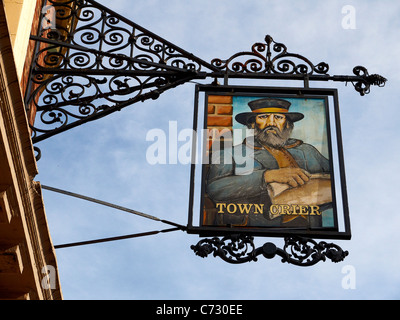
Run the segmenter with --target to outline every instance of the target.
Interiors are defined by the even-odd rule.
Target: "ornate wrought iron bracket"
[[[270,242],[265,243],[262,247],[256,248],[254,244],[254,237],[247,235],[230,235],[222,238],[215,237],[211,239],[206,238],[199,241],[196,245],[192,245],[191,248],[197,255],[204,258],[211,254],[215,257],[219,257],[226,262],[234,264],[239,264],[258,260],[257,257],[261,255],[268,259],[272,259],[277,255],[281,257],[283,263],[287,263],[299,266],[311,266],[316,264],[321,261],[326,261],[326,257],[335,263],[343,261],[348,254],[348,251],[344,251],[336,244],[324,242],[317,242],[312,239],[292,236],[284,238],[285,243],[283,249],[277,248],[275,244]]]
[[[54,8],[54,13],[44,12],[41,20],[53,18],[52,29],[39,25],[37,34],[30,37],[36,44],[26,94],[25,101],[30,113],[36,115],[35,123],[31,125],[34,143],[38,142],[84,123],[98,119],[136,103],[151,99],[157,99],[163,92],[193,80],[213,78],[215,83],[222,78],[227,85],[230,78],[259,79],[302,80],[307,88],[310,81],[336,81],[352,83],[356,91],[363,95],[369,93],[371,85],[383,87],[387,80],[378,74],[369,75],[366,68],[360,66],[354,67],[352,76],[328,75],[329,65],[324,62],[314,64],[302,55],[290,53],[285,45],[274,41],[268,34],[263,41],[252,46],[251,51],[239,52],[224,60],[217,58],[208,63],[93,0],[48,0],[46,8]]]
[[[32,140],[35,143],[82,124],[103,117],[135,103],[157,98],[165,91],[195,79],[206,77],[200,74],[202,68],[212,71],[219,71],[216,67],[171,43],[100,4],[91,0],[48,0],[46,8],[52,8],[54,13],[44,12],[42,19],[55,18],[54,28],[50,29],[39,26],[37,35],[31,35],[31,40],[36,43],[26,95],[26,104],[32,113],[36,114],[35,124],[31,126],[33,134]]]

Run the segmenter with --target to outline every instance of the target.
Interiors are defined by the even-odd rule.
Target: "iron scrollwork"
[[[255,249],[253,238],[254,237],[242,235],[232,235],[234,236],[225,237],[221,239],[217,237],[210,239],[203,239],[196,245],[191,246],[191,249],[199,256],[204,258],[213,253],[214,257],[218,256],[225,261],[231,263],[242,263],[257,260],[256,255],[254,255]]]
[[[193,79],[202,68],[208,68],[217,71],[212,65],[200,59],[92,0],[67,0],[61,1],[49,0],[47,7],[51,6],[55,11],[54,16],[56,21],[55,30],[40,29],[37,34],[30,37],[38,43],[32,66],[30,85],[27,91],[26,104],[39,114],[32,129],[34,143],[55,133],[87,121],[96,119],[134,103],[148,99],[156,99],[163,92]]]
[[[364,67],[360,66],[356,66],[353,70],[353,72],[356,76],[360,77],[360,79],[354,83],[353,81],[353,85],[356,91],[360,93],[362,96],[369,93],[370,91],[370,86],[373,85],[380,87],[384,87],[387,80],[387,79],[381,76],[382,75],[375,74],[369,75],[368,70]]]
[[[275,244],[268,242],[259,248],[255,248],[253,236],[243,235],[232,235],[221,238],[215,237],[210,239],[206,238],[199,241],[196,245],[192,245],[191,248],[197,255],[204,258],[211,254],[215,257],[219,257],[223,260],[229,263],[236,264],[244,263],[253,261],[257,261],[257,257],[261,255],[268,259],[274,258],[277,255],[282,258],[282,262],[300,266],[311,266],[316,264],[321,261],[326,261],[327,258],[336,263],[344,260],[348,253],[336,244],[324,242],[317,242],[312,239],[292,236],[284,238],[285,243],[283,249],[277,248]]]
[[[312,239],[296,237],[285,238],[285,244],[283,250],[278,249],[276,253],[282,257],[282,262],[286,262],[300,266],[310,266],[322,261],[326,261],[326,257],[335,263],[343,261],[348,254],[348,251],[344,251],[341,247],[333,243],[328,243],[324,241],[318,242]]]
[[[266,35],[264,43],[258,42],[252,46],[251,51],[239,52],[224,60],[215,57],[210,63],[217,68],[228,77],[238,76],[251,78],[257,76],[262,78],[295,79],[299,79],[319,81],[326,81],[331,80],[345,82],[351,82],[354,86],[355,90],[362,96],[369,93],[372,85],[380,87],[384,87],[387,79],[377,74],[370,75],[365,67],[357,66],[353,69],[354,76],[332,76],[328,74],[329,69],[329,65],[323,61],[315,65],[308,59],[300,54],[288,52],[286,45],[274,41],[270,35]]]

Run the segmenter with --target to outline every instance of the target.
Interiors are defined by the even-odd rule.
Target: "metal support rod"
[[[136,215],[149,219],[161,222],[167,224],[172,225],[182,230],[186,230],[186,227],[182,225],[166,220],[160,219],[154,216],[147,214],[134,210],[124,207],[107,202],[93,198],[79,194],[56,188],[44,185],[41,185],[42,189],[48,190],[54,192],[70,196],[77,198],[95,203],[115,209],[122,211],[123,211]]]
[[[101,243],[114,241],[134,238],[147,236],[154,235],[161,233],[165,233],[180,230],[180,228],[169,228],[171,229],[166,229],[158,231],[153,231],[141,233],[127,235],[121,236],[111,237],[85,241],[69,243],[59,245],[55,245],[54,248],[57,249],[71,247],[81,246],[85,245]]]
[[[305,75],[304,80],[304,88],[308,89],[309,87],[309,75]]]
[[[99,204],[105,206],[111,207],[111,208],[126,212],[143,217],[149,219],[157,221],[161,221],[159,218],[134,210],[124,207],[107,202],[86,196],[79,194],[56,188],[41,184],[41,188],[46,190],[66,195],[84,200]]]

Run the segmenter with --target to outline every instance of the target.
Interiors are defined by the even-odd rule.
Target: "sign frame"
[[[198,234],[202,236],[224,236],[236,234],[244,234],[252,236],[273,237],[283,237],[296,236],[312,238],[349,240],[351,235],[343,152],[338,95],[337,89],[327,88],[298,88],[268,87],[240,86],[225,86],[197,85],[195,91],[195,103],[193,128],[196,133],[201,129],[207,129],[207,118],[208,96],[220,96],[266,98],[266,97],[288,99],[323,99],[325,103],[329,158],[332,176],[332,201],[334,209],[333,222],[332,227],[305,227],[307,228],[253,226],[211,225],[205,224],[203,213],[206,175],[208,163],[201,162],[201,186],[195,184],[197,164],[195,159],[198,159],[197,148],[197,139],[193,139],[192,159],[190,185],[189,207],[187,232],[191,234]],[[195,189],[200,189],[199,209],[195,209],[196,198]],[[204,96],[204,110],[200,110],[200,95]],[[192,224],[195,214],[199,217],[198,225]],[[207,142],[203,140],[201,148],[203,153],[204,147]],[[337,207],[340,207],[340,217],[339,222]],[[202,126],[197,125],[203,116]]]

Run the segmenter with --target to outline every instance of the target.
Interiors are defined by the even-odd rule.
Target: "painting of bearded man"
[[[292,103],[295,99],[273,98],[253,98],[246,104],[249,111],[237,113],[235,117],[236,123],[251,130],[253,134],[234,146],[229,150],[222,150],[219,155],[215,155],[207,173],[205,189],[206,195],[211,201],[215,218],[210,225],[225,226],[312,228],[333,227],[332,223],[324,224],[323,217],[332,213],[331,165],[327,155],[323,155],[315,146],[302,140],[309,138],[313,140],[318,134],[312,133],[311,126],[308,120],[309,134],[303,135],[302,139],[292,137],[295,126],[303,120],[305,116],[302,112],[294,112],[290,110]],[[305,105],[312,106],[313,100],[299,99]],[[307,128],[303,128],[303,132],[307,132]],[[205,208],[206,214],[209,209]]]

